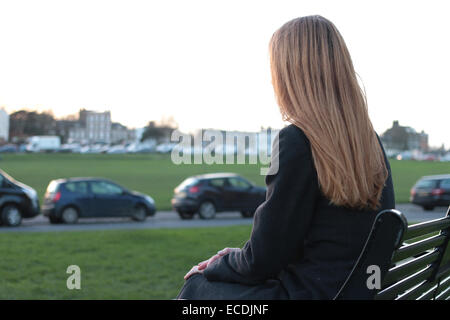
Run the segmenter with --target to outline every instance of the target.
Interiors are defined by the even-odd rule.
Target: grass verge
[[[224,247],[242,247],[249,237],[251,226],[235,226],[187,229],[127,230],[35,233],[14,233],[0,234],[0,299],[170,299],[175,298],[184,282],[183,277],[191,266],[211,256]],[[67,278],[71,275],[66,272],[68,265],[78,265],[81,270],[81,290],[68,290],[66,286]]]

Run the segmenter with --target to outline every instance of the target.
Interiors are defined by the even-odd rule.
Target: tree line
[[[75,115],[70,115],[60,119],[56,119],[51,111],[34,111],[20,110],[10,114],[9,136],[11,141],[15,143],[24,143],[27,137],[41,135],[55,135],[60,137],[62,142],[67,142],[69,131],[78,121],[78,117]],[[164,118],[159,121],[150,121],[144,129],[141,141],[152,139],[159,141],[167,139],[178,126],[172,116],[168,118]]]

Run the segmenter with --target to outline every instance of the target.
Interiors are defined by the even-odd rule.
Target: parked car
[[[433,210],[437,206],[450,206],[450,173],[445,175],[441,175],[427,176],[423,177],[415,184],[411,190],[411,194],[410,201],[415,204],[421,206],[426,210]]]
[[[156,211],[155,202],[150,196],[137,192],[129,190],[109,180],[100,178],[70,178],[54,180],[49,183],[44,199],[42,210],[44,216],[48,217],[51,223],[76,223],[78,218],[93,217],[130,217],[134,220],[139,221],[143,221],[149,216],[153,216]]]
[[[257,186],[239,175],[231,173],[215,173],[195,176],[185,179],[174,191],[174,196],[171,202],[173,207],[182,219],[191,219],[197,211],[201,219],[211,219],[215,217],[216,213],[224,211],[240,211],[243,218],[252,217],[256,209],[261,203],[265,201],[266,188]]]
[[[34,217],[40,213],[39,202],[37,192],[32,188],[22,183],[17,181],[0,169],[0,224],[3,224],[7,226],[17,226],[21,224],[22,218],[30,218]]]
[[[116,146],[111,146],[106,152],[106,153],[111,154],[123,154],[127,153],[127,150],[125,146],[121,145],[114,145]]]
[[[80,153],[81,149],[81,147],[79,144],[73,143],[71,144],[63,144],[59,150],[59,152],[64,153]]]
[[[126,152],[129,153],[150,153],[155,151],[155,144],[150,141],[146,141],[148,142],[138,143],[132,143],[126,147]]]
[[[19,151],[19,149],[16,145],[12,144],[5,144],[7,145],[0,146],[0,153],[15,153]]]
[[[177,144],[175,143],[161,143],[163,144],[159,144],[156,148],[156,152],[161,153],[170,153],[172,150]]]

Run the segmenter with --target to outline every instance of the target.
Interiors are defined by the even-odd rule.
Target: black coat
[[[276,174],[266,176],[267,191],[265,202],[259,206],[255,213],[253,227],[250,238],[240,251],[232,252],[215,261],[203,273],[192,276],[185,284],[178,297],[188,299],[332,299],[345,280],[361,251],[378,211],[395,208],[393,187],[389,162],[385,159],[390,174],[383,190],[380,210],[358,210],[333,205],[321,194],[309,142],[302,130],[292,124],[280,131],[279,140],[279,168]]]

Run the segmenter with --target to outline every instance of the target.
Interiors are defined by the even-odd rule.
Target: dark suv
[[[441,175],[427,176],[423,177],[415,184],[411,190],[411,194],[410,201],[415,204],[422,206],[426,210],[433,210],[437,206],[450,206],[450,173],[445,175]]]
[[[134,191],[130,191],[123,187],[109,180],[98,178],[71,178],[51,181],[46,192],[42,209],[44,215],[48,217],[51,223],[75,223],[81,217],[121,217],[128,216],[137,221],[144,221],[147,216],[153,216],[156,211],[155,202],[151,197]]]
[[[31,218],[39,214],[40,212],[38,197],[36,191],[32,188],[22,183],[17,181],[0,169],[0,223],[9,226],[19,226],[23,218]]]
[[[217,173],[194,176],[185,180],[174,190],[175,194],[172,200],[172,205],[182,219],[191,219],[197,211],[201,219],[210,219],[214,218],[217,212],[226,211],[240,211],[243,217],[252,217],[256,209],[261,203],[265,201],[266,188],[257,186],[237,174],[229,173]]]

